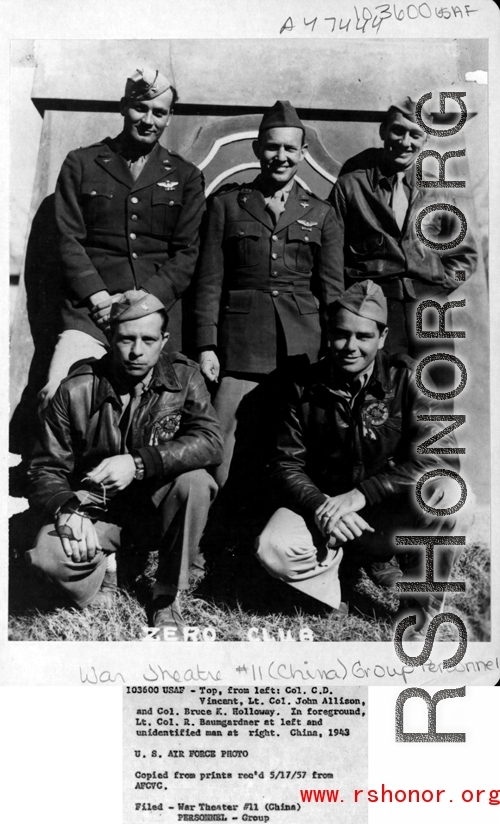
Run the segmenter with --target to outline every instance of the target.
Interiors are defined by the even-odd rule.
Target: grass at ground
[[[315,641],[392,641],[392,621],[397,605],[393,595],[369,581],[364,573],[352,582],[345,596],[349,606],[349,614],[342,619],[336,619],[324,611],[319,613],[317,603],[284,585],[267,577],[252,557],[226,552],[218,565],[197,588],[194,581],[190,592],[181,596],[183,615],[188,626],[203,628],[212,627],[218,641],[245,641],[251,629],[256,630],[258,639],[269,637],[278,641],[289,632],[298,641],[300,630],[306,627],[313,631]],[[131,577],[129,572],[124,576],[123,587],[112,609],[89,608],[79,611],[65,604],[48,584],[34,577],[18,556],[11,561],[9,639],[15,641],[133,641],[143,639],[148,624],[147,611],[156,559],[150,555],[146,568]],[[466,592],[447,595],[446,610],[457,614],[467,626],[469,642],[489,640],[490,569],[488,548],[480,543],[467,547],[455,566],[450,579],[466,581]],[[456,627],[445,623],[438,631],[437,640],[449,640],[457,637]]]

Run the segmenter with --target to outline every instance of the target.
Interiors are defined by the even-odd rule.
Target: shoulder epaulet
[[[326,204],[326,205],[330,205],[328,200],[324,199],[320,197],[309,189],[303,184],[297,180],[297,184],[304,193],[309,197]]]
[[[81,146],[77,148],[77,150],[94,148],[101,147],[101,146],[106,145],[107,141],[109,138],[105,138],[101,140],[85,146]]]
[[[181,352],[175,352],[168,354],[172,364],[173,363],[182,363],[197,369],[200,370],[199,364],[195,361],[189,358]]]
[[[192,166],[200,171],[197,165],[193,162],[189,160],[184,157],[179,153],[169,148],[165,150],[171,155],[177,158],[188,165]]]
[[[417,369],[418,362],[405,353],[397,353],[390,355],[389,360],[391,366],[400,367],[402,366],[414,371]]]
[[[94,375],[94,370],[93,365],[96,361],[93,359],[82,363],[76,368],[71,371],[66,377],[61,380],[61,385],[70,381],[75,377],[79,377],[85,375]]]
[[[241,191],[247,188],[248,192],[253,191],[250,185],[246,183],[242,184],[234,182],[224,184],[217,189],[212,193],[211,192],[212,196],[220,196],[228,194],[235,191]]]

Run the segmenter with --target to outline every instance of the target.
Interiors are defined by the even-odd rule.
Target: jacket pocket
[[[262,254],[262,244],[261,240],[263,231],[263,226],[258,221],[246,220],[232,221],[228,223],[225,234],[225,243],[228,250],[232,265],[238,268],[243,268],[255,266],[260,263]]]
[[[384,236],[379,233],[373,233],[375,234],[368,235],[360,239],[349,247],[351,253],[354,257],[359,259],[368,258],[371,256],[377,256],[383,252],[385,246],[384,241]]]
[[[250,312],[255,293],[255,290],[234,290],[228,292],[224,307],[224,313],[229,314],[233,313],[240,314],[247,314]]]
[[[312,293],[298,294],[294,293],[293,298],[299,310],[300,314],[311,314],[319,312],[319,301]]]
[[[286,266],[291,270],[304,273],[310,272],[313,266],[315,254],[321,246],[321,230],[317,227],[308,227],[302,226],[297,223],[292,223],[287,230],[287,239],[285,243],[284,260]]]
[[[114,197],[113,192],[100,181],[82,183],[81,193],[82,201],[82,207],[85,224],[90,228],[108,228],[111,220],[111,215],[114,204]]]
[[[169,191],[157,184],[152,187],[151,194],[151,234],[167,237],[171,236],[176,226],[182,206],[181,195],[174,190]]]

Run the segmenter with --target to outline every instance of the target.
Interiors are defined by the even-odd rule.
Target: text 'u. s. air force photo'
[[[17,41],[12,45],[12,129],[30,123],[27,142],[12,150],[11,335],[12,339],[9,641],[145,641],[137,655],[175,642],[178,658],[220,641],[296,642],[347,642],[335,654],[355,648],[358,642],[384,642],[394,660],[422,668],[436,643],[449,644],[449,668],[468,673],[462,661],[470,644],[490,641],[489,420],[487,40],[401,39],[287,39],[287,26],[277,40]]]

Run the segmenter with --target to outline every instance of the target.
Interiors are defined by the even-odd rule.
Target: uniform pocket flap
[[[232,238],[257,237],[263,236],[262,235],[263,226],[257,221],[246,220],[242,221],[238,221],[230,222],[227,227],[225,236],[227,239]]]
[[[103,187],[102,183],[83,182],[81,188],[82,194],[91,197],[104,196],[102,197],[112,198],[114,195]]]
[[[176,206],[182,205],[179,199],[179,195],[172,191],[167,190],[163,187],[159,186],[154,186],[152,189],[152,194],[151,201],[153,205],[163,205]]]
[[[298,294],[293,293],[293,297],[299,310],[300,314],[307,314],[318,313],[319,309],[319,302],[315,296],[312,293]]]
[[[309,227],[305,225],[297,223],[293,223],[288,228],[288,240],[299,241],[306,243],[314,243],[321,246],[321,231],[317,226]]]
[[[235,290],[229,292],[228,295],[225,307],[225,311],[231,313],[250,313],[252,303],[255,294],[255,290]]]

